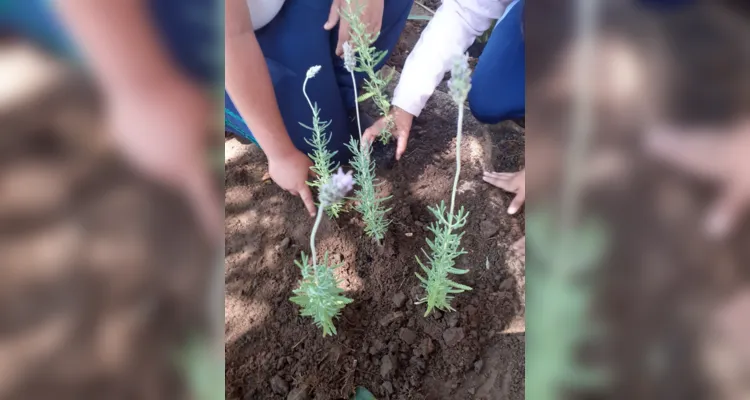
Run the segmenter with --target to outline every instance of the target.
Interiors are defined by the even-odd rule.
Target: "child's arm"
[[[394,92],[392,104],[414,116],[419,116],[427,101],[452,65],[454,58],[462,54],[470,47],[474,40],[490,27],[492,20],[500,18],[510,0],[445,0],[421,35],[413,50],[406,60],[399,82]]]
[[[113,94],[151,89],[167,81],[178,79],[179,74],[160,42],[158,34],[149,14],[147,0],[63,0],[54,2],[68,29],[76,39],[103,89],[109,94]]]
[[[281,116],[265,60],[253,29],[250,13],[244,0],[228,0],[226,4],[225,61],[225,77],[226,87],[235,105],[268,158],[269,162],[269,172],[272,178],[279,186],[295,195],[300,195],[311,215],[316,214],[312,195],[306,183],[312,164],[308,157],[295,148],[289,136]]]
[[[492,20],[500,18],[510,0],[445,0],[426,27],[406,61],[393,96],[391,116],[394,122],[393,134],[397,141],[396,160],[405,152],[413,119],[419,115],[436,88],[452,65],[453,59],[466,51],[474,41],[479,36],[490,27]],[[367,141],[373,141],[384,125],[384,120],[379,120],[363,134]]]
[[[202,90],[181,73],[162,44],[146,0],[60,0],[56,5],[64,23],[82,51],[104,93],[108,126],[117,148],[136,169],[150,178],[177,189],[185,195],[213,241],[223,236],[223,221],[220,202],[213,189],[213,180],[207,161],[207,134],[211,117],[211,105]]]

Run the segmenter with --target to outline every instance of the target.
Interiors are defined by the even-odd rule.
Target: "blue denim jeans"
[[[223,79],[223,2],[218,0],[150,0],[149,3],[154,23],[176,64],[189,76],[199,82],[215,85]],[[54,11],[50,0],[0,0],[0,29],[28,37],[64,56],[77,57],[77,50],[59,21]]]
[[[294,145],[305,154],[311,153],[311,146],[304,140],[310,138],[311,132],[298,124],[303,123],[310,126],[312,122],[312,113],[302,91],[302,85],[309,67],[317,65],[322,67],[316,77],[308,81],[307,90],[311,101],[318,104],[321,121],[332,121],[327,132],[332,135],[328,150],[339,151],[335,159],[345,163],[350,157],[345,145],[353,132],[349,132],[347,119],[348,111],[355,106],[351,76],[344,68],[342,59],[334,54],[338,36],[338,26],[328,32],[322,28],[329,15],[331,1],[290,0],[286,2],[277,16],[267,25],[255,32],[267,63],[279,108],[287,130]],[[385,0],[383,21],[380,35],[374,45],[378,49],[392,52],[405,25],[413,0]],[[252,134],[228,95],[225,91],[225,130],[252,140]],[[358,84],[363,80],[363,74],[357,72],[356,77]],[[378,65],[378,69],[384,65],[385,60]]]
[[[470,110],[477,120],[484,123],[493,124],[503,120],[521,117],[525,115],[525,47],[522,28],[522,21],[524,0],[515,0],[508,8],[496,25],[483,51],[478,60],[472,79],[472,87],[468,97]]]

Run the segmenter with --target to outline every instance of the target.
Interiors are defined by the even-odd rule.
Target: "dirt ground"
[[[107,143],[92,86],[69,68],[18,39],[2,38],[0,44],[3,95],[0,99],[0,264],[3,268],[0,291],[0,399],[187,398],[174,360],[188,332],[205,325],[206,272],[211,256],[186,203],[180,197],[132,172]],[[17,65],[23,65],[23,74],[9,74]]]
[[[354,299],[337,322],[338,336],[324,338],[309,319],[299,317],[299,309],[288,300],[301,275],[294,263],[301,251],[308,251],[312,222],[298,200],[263,178],[268,164],[259,148],[227,141],[226,186],[226,385],[228,399],[349,399],[357,386],[365,386],[380,399],[520,399],[524,398],[524,272],[522,263],[511,256],[508,247],[523,235],[523,215],[510,217],[505,212],[511,196],[484,183],[481,179],[483,169],[518,170],[523,164],[524,142],[523,129],[512,122],[484,127],[467,114],[462,145],[462,171],[458,200],[470,213],[462,245],[469,253],[458,259],[458,265],[471,271],[458,280],[475,288],[453,300],[457,312],[423,317],[424,307],[412,304],[422,291],[414,273],[419,269],[415,259],[428,236],[426,227],[433,219],[426,207],[449,199],[455,165],[455,134],[457,110],[444,92],[437,92],[413,127],[409,148],[399,163],[380,158],[377,173],[383,195],[391,194],[389,218],[392,222],[382,247],[364,236],[361,219],[354,210],[336,220],[324,219],[318,234],[318,253],[327,252],[344,265],[337,272],[348,297]],[[409,21],[402,40],[388,64],[400,67],[425,23]]]
[[[470,132],[461,149],[465,155],[458,201],[471,212],[463,245],[469,253],[459,258],[459,265],[472,271],[459,280],[475,289],[456,297],[457,312],[423,319],[424,307],[412,305],[421,291],[414,273],[419,269],[414,258],[421,251],[431,217],[426,207],[448,197],[454,169],[454,114],[425,113],[414,125],[414,138],[404,158],[393,169],[377,171],[385,192],[392,194],[389,233],[382,248],[363,236],[362,223],[356,212],[349,212],[336,221],[325,219],[319,233],[319,253],[326,251],[345,265],[337,271],[349,296],[355,300],[337,322],[338,336],[325,338],[288,300],[300,276],[294,262],[302,250],[307,251],[312,222],[297,199],[283,192],[270,181],[261,181],[267,167],[263,154],[255,147],[243,148],[243,154],[227,165],[226,322],[226,381],[229,398],[283,398],[291,388],[307,388],[318,399],[348,398],[356,385],[363,385],[383,398],[406,399],[474,399],[523,398],[523,265],[508,258],[507,247],[522,235],[523,219],[505,214],[509,196],[481,182],[484,152],[481,138]],[[510,124],[492,127],[490,147],[510,153],[522,153],[523,143],[521,131]],[[499,169],[518,168],[517,161],[499,158],[492,166]]]

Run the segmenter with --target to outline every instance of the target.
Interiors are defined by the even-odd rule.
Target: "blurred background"
[[[725,1],[539,0],[527,3],[524,32],[527,42],[527,237],[527,311],[526,384],[528,399],[578,398],[591,399],[750,399],[750,245],[750,85],[750,1]]]
[[[0,399],[223,399],[223,208],[222,123],[223,55],[223,1],[128,0],[96,1],[0,0],[0,266]]]

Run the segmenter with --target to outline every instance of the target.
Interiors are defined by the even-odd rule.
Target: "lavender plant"
[[[461,146],[464,103],[471,87],[470,78],[470,72],[467,54],[457,58],[452,69],[449,84],[449,91],[458,108],[457,134],[456,141],[456,171],[452,188],[450,206],[447,211],[443,200],[437,207],[427,207],[438,220],[427,227],[435,236],[434,240],[426,239],[432,255],[423,250],[428,261],[429,268],[417,257],[417,261],[426,275],[416,274],[426,291],[426,296],[418,300],[417,304],[427,303],[426,317],[435,309],[446,311],[454,311],[450,304],[454,294],[462,293],[472,288],[449,279],[450,275],[466,274],[468,270],[455,268],[455,259],[466,252],[460,248],[460,241],[464,232],[457,232],[466,225],[468,214],[462,206],[457,213],[454,213],[457,188],[461,169]]]
[[[355,171],[354,179],[359,188],[355,190],[356,202],[355,209],[362,215],[365,226],[365,233],[379,242],[383,239],[390,221],[386,220],[385,215],[391,209],[385,209],[382,203],[391,198],[391,196],[378,198],[376,193],[375,174],[375,165],[371,158],[372,148],[370,143],[362,142],[362,131],[358,105],[355,104],[359,136],[359,140],[352,138],[347,146],[354,156],[350,162]],[[356,66],[355,51],[347,41],[343,46],[344,52],[344,65],[351,77],[354,89],[355,99],[357,96],[357,91],[354,73]]]
[[[383,76],[375,71],[375,67],[386,58],[387,51],[377,49],[373,45],[380,33],[373,34],[367,31],[367,25],[361,20],[362,8],[360,3],[355,8],[350,0],[346,0],[346,7],[341,8],[340,15],[350,26],[351,35],[350,39],[356,52],[356,56],[359,66],[355,66],[354,71],[364,73],[368,76],[364,81],[365,94],[360,97],[355,97],[360,102],[371,98],[378,109],[381,117],[385,117],[386,123],[380,133],[379,138],[383,144],[387,144],[392,137],[391,132],[394,124],[390,116],[391,105],[385,93],[387,86],[391,80],[393,75]]]
[[[315,237],[322,218],[322,210],[327,206],[340,202],[353,187],[353,179],[350,171],[346,174],[339,168],[338,173],[331,176],[328,182],[322,185],[319,192],[319,199],[320,205],[312,231],[310,241],[312,258],[308,259],[304,251],[301,255],[301,260],[294,263],[301,269],[302,279],[298,288],[293,291],[295,295],[289,300],[301,307],[301,315],[312,317],[315,324],[323,330],[323,336],[336,335],[336,330],[333,320],[346,305],[353,301],[342,295],[343,291],[338,285],[338,281],[334,274],[334,270],[340,266],[335,264],[329,265],[328,254],[324,254],[322,262],[319,263],[316,256]]]
[[[339,166],[332,159],[337,152],[330,152],[327,147],[332,136],[324,134],[326,130],[330,125],[330,121],[320,122],[320,110],[316,103],[312,103],[306,91],[306,87],[308,80],[314,78],[322,67],[318,65],[308,69],[303,85],[303,93],[311,109],[313,116],[313,122],[312,127],[306,125],[300,122],[299,124],[313,132],[312,140],[305,139],[306,142],[313,147],[313,153],[308,155],[314,163],[311,169],[317,176],[316,180],[307,184],[312,187],[316,187],[319,189],[329,181]],[[337,218],[343,207],[343,202],[339,200],[324,207],[324,208],[331,218]]]

